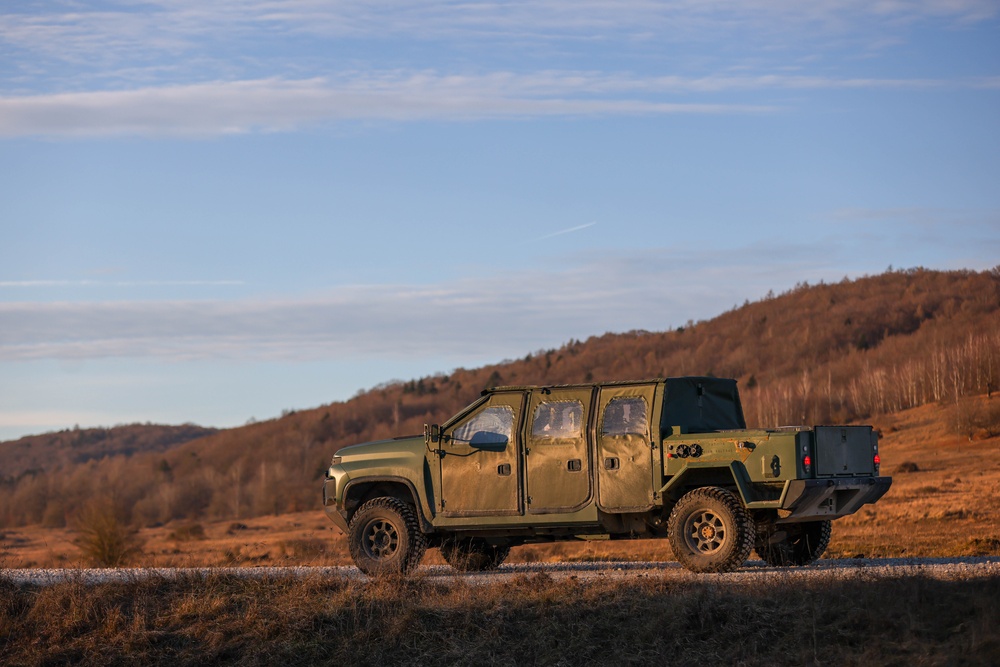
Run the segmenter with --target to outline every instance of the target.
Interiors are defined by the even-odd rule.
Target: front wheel
[[[426,536],[421,532],[415,510],[411,505],[392,497],[380,497],[368,501],[357,510],[349,525],[348,544],[352,558],[359,569],[369,576],[393,574],[405,574],[417,567],[427,548]]]
[[[441,553],[445,560],[456,570],[471,572],[493,570],[500,566],[510,553],[510,545],[492,544],[481,538],[448,538],[441,543]]]
[[[831,537],[833,523],[829,520],[776,525],[772,523],[768,523],[758,529],[755,546],[755,550],[761,559],[771,566],[801,566],[811,564],[825,552]]]
[[[754,526],[750,516],[737,497],[727,490],[716,487],[705,487],[690,491],[681,498],[672,510],[668,520],[668,531],[670,544],[677,560],[688,570],[701,573],[712,572],[729,572],[738,569],[747,559],[753,546]]]

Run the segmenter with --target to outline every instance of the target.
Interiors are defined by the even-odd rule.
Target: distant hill
[[[0,442],[0,480],[15,478],[25,475],[68,468],[74,465],[111,456],[123,455],[128,456],[139,453],[162,452],[183,443],[216,433],[217,429],[205,428],[190,424],[171,426],[147,424],[132,424],[109,428],[75,429],[25,437],[12,441]]]
[[[318,508],[319,479],[334,450],[352,443],[421,431],[423,423],[440,423],[475,399],[484,387],[506,384],[551,384],[691,375],[714,375],[739,379],[747,421],[752,426],[850,422],[934,402],[960,406],[965,396],[994,393],[1000,386],[1000,269],[984,272],[911,269],[830,284],[801,284],[786,293],[737,307],[713,319],[665,332],[634,331],[570,341],[559,348],[533,352],[520,359],[375,387],[349,400],[210,435],[163,451],[107,458],[64,469],[58,477],[42,473],[0,486],[0,525],[37,522],[62,526],[80,504],[97,492],[112,496],[135,522],[147,524],[182,518],[231,518]],[[962,417],[959,409],[954,428],[974,428],[975,414]]]

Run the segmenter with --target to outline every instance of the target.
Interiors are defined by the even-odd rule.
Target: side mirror
[[[424,436],[426,441],[430,443],[438,443],[441,438],[441,430],[438,424],[429,425],[424,424]]]

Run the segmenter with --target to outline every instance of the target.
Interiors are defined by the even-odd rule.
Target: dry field
[[[627,580],[573,580],[540,575],[517,575],[493,584],[444,583],[419,575],[408,580],[386,579],[370,582],[333,577],[249,579],[218,575],[86,585],[77,581],[44,587],[17,586],[0,579],[0,663],[7,665],[208,664],[261,665],[579,665],[855,665],[942,666],[1000,664],[1000,613],[995,601],[1000,594],[1000,577],[943,580],[920,576],[869,579],[860,572],[853,578],[818,576],[784,585],[752,579],[725,582],[705,576],[683,582],[666,575]]]
[[[930,405],[872,420],[882,433],[883,473],[893,475],[893,486],[887,495],[875,505],[837,521],[827,557],[951,556],[1000,555],[1000,438],[976,434],[971,437],[956,435],[954,408]],[[177,522],[140,531],[144,551],[134,565],[173,567],[229,565],[350,565],[345,539],[318,508],[313,512],[225,521]],[[74,543],[75,533],[68,529],[49,529],[34,526],[0,531],[0,567],[70,567],[87,565]],[[512,550],[510,562],[615,560],[671,560],[671,552],[665,539],[609,542],[575,542],[525,546]],[[426,556],[425,564],[444,563],[435,549]],[[978,399],[981,407],[1000,402],[999,397]]]
[[[883,460],[882,472],[893,476],[893,487],[880,501],[834,523],[834,536],[827,555],[832,558],[862,554],[869,556],[956,556],[1000,555],[1000,438],[980,432],[962,436],[955,435],[955,408],[929,405],[873,420],[882,433],[880,448]],[[978,401],[980,409],[1000,403],[1000,395],[988,400],[982,396]]]

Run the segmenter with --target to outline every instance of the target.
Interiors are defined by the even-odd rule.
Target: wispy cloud
[[[621,54],[637,54],[636,63],[677,61],[675,49],[680,45],[691,60],[718,63],[727,57],[717,47],[720,42],[736,46],[738,65],[757,60],[750,53],[772,61],[775,51],[794,58],[844,50],[877,52],[905,42],[906,32],[923,23],[970,25],[997,18],[1000,8],[994,0],[917,0],[913,2],[846,0],[795,2],[788,0],[713,0],[709,2],[630,0],[611,3],[600,0],[532,0],[486,3],[455,0],[374,3],[361,0],[293,0],[285,3],[272,0],[166,0],[138,3],[122,0],[93,3],[8,3],[0,9],[0,50],[4,55],[0,89],[19,93],[60,92],[195,85],[213,81],[303,80],[342,68],[345,61],[373,70],[399,66],[400,44],[416,46],[406,63],[439,68],[455,62],[494,67],[513,51],[527,68],[584,57],[586,63],[595,44]]]
[[[153,52],[173,55],[236,40],[274,45],[274,36],[315,36],[329,39],[502,40],[532,43],[555,40],[632,39],[653,35],[675,42],[712,39],[739,26],[765,40],[778,34],[799,39],[816,39],[820,32],[839,34],[857,26],[892,27],[926,20],[971,23],[996,17],[999,7],[990,0],[919,0],[912,2],[849,0],[818,0],[811,2],[760,0],[715,0],[711,2],[628,0],[610,3],[599,0],[528,0],[497,3],[473,3],[457,0],[373,3],[360,0],[332,2],[309,0],[277,3],[272,0],[217,0],[207,3],[194,0],[149,1],[138,7],[132,2],[105,2],[95,6],[46,3],[7,6],[0,14],[0,41],[25,50],[65,60],[108,59],[134,60]]]
[[[163,281],[113,281],[91,280],[0,280],[0,288],[18,288],[81,287],[204,287],[237,286],[246,285],[245,281],[237,280],[185,280]]]
[[[747,298],[758,298],[769,289],[820,277],[827,268],[804,262],[727,264],[712,269],[713,263],[694,254],[655,249],[619,255],[606,251],[582,255],[561,270],[519,271],[472,277],[446,284],[348,286],[314,298],[189,301],[124,301],[93,303],[0,302],[0,360],[116,358],[290,360],[412,357],[446,355],[472,358],[520,353],[583,335],[642,328],[659,331],[687,320],[712,316]],[[726,286],[728,274],[741,276],[737,284]],[[691,270],[698,267],[699,282],[690,282]]]
[[[348,121],[409,121],[430,120],[467,121],[484,119],[626,115],[774,113],[782,107],[718,100],[718,94],[787,89],[932,89],[981,87],[981,81],[955,81],[916,79],[845,79],[795,75],[679,77],[675,76],[639,77],[625,73],[547,71],[524,74],[497,72],[475,75],[449,75],[431,71],[411,72],[394,71],[363,73],[299,80],[272,79],[229,81],[120,90],[0,97],[0,136],[96,136],[119,135],[174,136],[212,136],[237,133],[287,131],[318,124]],[[680,95],[700,94],[712,96],[702,101],[676,101]]]
[[[95,424],[99,423],[110,424],[120,421],[117,416],[108,412],[59,410],[19,410],[14,412],[0,411],[0,432],[5,431],[16,433],[31,431],[47,431],[58,425],[64,428],[68,425],[77,424]]]
[[[993,0],[922,0],[903,2],[753,0],[673,1],[528,0],[499,3],[409,0],[385,4],[351,0],[216,0],[155,0],[138,4],[125,0],[97,3],[13,3],[0,9],[0,51],[5,58],[0,81],[0,137],[41,136],[210,136],[261,131],[274,132],[343,121],[397,121],[684,114],[736,114],[770,112],[787,108],[787,101],[772,103],[749,94],[771,90],[902,89],[995,89],[996,76],[965,79],[839,77],[782,69],[790,62],[750,56],[788,39],[812,46],[826,34],[841,54],[846,40],[863,34],[883,45],[895,41],[894,33],[924,21],[964,24],[996,19],[1000,8]],[[623,53],[616,63],[629,63],[641,73],[579,70],[592,64],[595,45]],[[419,44],[420,56],[394,57],[397,44]],[[650,62],[676,62],[679,74],[650,71]],[[735,43],[733,63],[715,47],[722,41]],[[689,61],[675,58],[678,45],[689,45]],[[516,48],[517,60],[495,57]],[[559,61],[566,70],[538,70]],[[537,50],[560,57],[532,57]],[[402,61],[414,70],[397,70]]]
[[[354,120],[407,121],[428,119],[461,121],[491,118],[522,118],[556,116],[758,113],[775,110],[763,105],[671,102],[644,97],[646,91],[657,87],[641,80],[612,82],[614,78],[552,73],[529,75],[498,73],[479,76],[451,76],[425,72],[404,74],[394,72],[333,80],[323,78],[291,81],[273,79],[145,88],[136,90],[71,93],[0,98],[0,136],[97,136],[118,134],[204,136],[262,131],[282,131],[319,123]],[[605,94],[616,87],[619,94]]]
[[[718,314],[747,299],[760,298],[770,290],[780,291],[802,281],[839,280],[846,274],[876,273],[886,265],[909,266],[921,264],[931,247],[936,267],[987,269],[995,263],[997,240],[984,243],[973,258],[961,243],[949,243],[946,233],[930,235],[908,253],[900,251],[897,232],[878,234],[876,229],[860,249],[838,234],[806,244],[779,245],[765,240],[756,246],[696,252],[654,248],[627,251],[587,250],[545,269],[491,272],[446,283],[415,285],[349,285],[312,297],[153,301],[149,300],[98,302],[0,302],[0,363],[42,359],[73,360],[104,359],[297,361],[417,358],[497,358],[555,345],[571,338],[632,329],[660,330]]]

